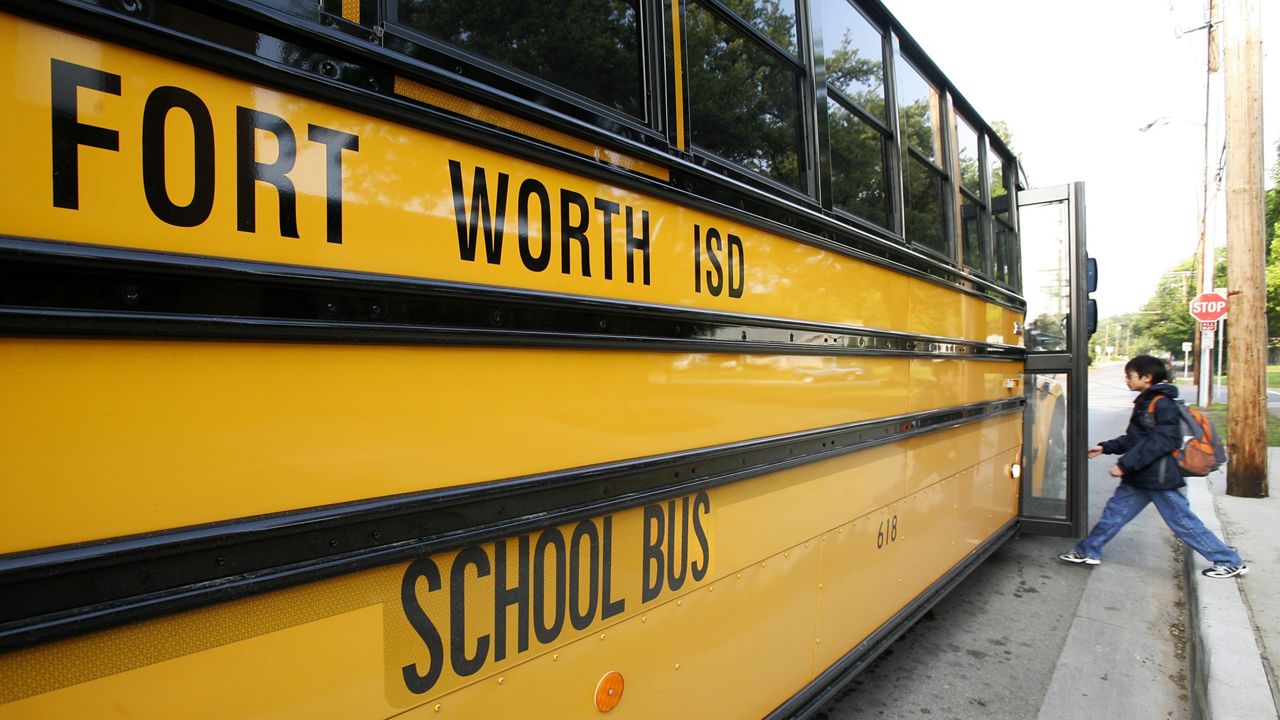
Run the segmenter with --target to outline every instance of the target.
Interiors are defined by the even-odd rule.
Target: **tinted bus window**
[[[941,104],[938,90],[923,78],[907,61],[902,60],[896,65],[900,125],[905,144],[914,149],[936,164],[940,164],[942,157],[940,123]]]
[[[1012,264],[1014,257],[1013,233],[1012,229],[999,219],[993,223],[994,238],[993,261],[993,273],[996,280],[1001,283],[1010,286],[1015,286],[1014,274],[1012,270]]]
[[[741,30],[732,26],[697,3],[686,5],[686,24],[690,127],[690,138],[700,147],[788,186],[800,189],[802,185],[799,160],[800,126],[799,70]],[[784,13],[776,12],[774,22],[795,22]]]
[[[825,0],[821,6],[821,20],[823,36],[823,50],[828,83],[875,117],[885,121],[883,43],[883,35],[845,0]]]
[[[961,215],[960,233],[961,237],[961,260],[966,267],[981,272],[986,272],[986,262],[984,256],[984,236],[989,226],[989,214],[982,185],[983,176],[980,135],[964,117],[956,115],[956,164],[960,189],[959,196]]]
[[[889,200],[885,156],[887,141],[882,132],[835,100],[828,100],[828,117],[832,180],[833,205],[884,227],[890,226]]]
[[[797,39],[794,2],[783,0],[727,0],[726,4],[732,9],[735,14],[794,56],[797,52]]]
[[[1009,167],[1001,156],[992,147],[988,146],[989,183],[992,202],[992,211],[995,216],[1009,223],[1009,187],[1011,180]]]
[[[908,154],[904,165],[905,229],[907,239],[914,244],[922,246],[944,256],[951,256],[944,215],[946,204],[943,178],[929,165],[914,155]]]
[[[966,189],[981,199],[982,195],[981,180],[982,171],[980,166],[979,145],[979,138],[977,133],[963,117],[957,117],[957,149],[959,176],[960,184]]]
[[[966,192],[962,192],[960,197],[961,203],[961,242],[962,260],[965,266],[980,272],[985,272],[982,244],[982,231],[984,211],[983,205],[975,200]]]
[[[398,0],[398,23],[474,54],[505,65],[564,88],[641,120],[645,115],[638,0],[605,0],[601,2],[556,4],[551,12],[546,4],[532,0],[496,0],[480,3],[463,0]]]

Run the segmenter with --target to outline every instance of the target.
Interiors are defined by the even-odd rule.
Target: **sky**
[[[884,0],[886,5],[985,121],[1006,121],[1030,187],[1045,187],[1079,181],[1086,183],[1087,247],[1099,265],[1099,317],[1139,311],[1161,282],[1181,282],[1181,278],[1164,274],[1195,253],[1199,230],[1204,144],[1206,39],[1203,29],[1208,0]],[[1268,187],[1280,137],[1280,2],[1256,0],[1262,7],[1264,149]],[[1216,175],[1222,152],[1223,103],[1220,71],[1215,77],[1210,102],[1210,170]],[[1211,243],[1224,246],[1223,192],[1211,174],[1208,224]]]

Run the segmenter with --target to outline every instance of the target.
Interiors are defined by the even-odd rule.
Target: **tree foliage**
[[[1192,339],[1197,329],[1196,321],[1189,315],[1188,306],[1195,291],[1194,258],[1190,258],[1178,264],[1162,277],[1153,296],[1144,306],[1134,322],[1134,331],[1151,343],[1151,348],[1169,352],[1181,352],[1181,344]]]
[[[1179,358],[1183,356],[1182,343],[1192,341],[1199,325],[1189,314],[1189,302],[1199,293],[1196,283],[1196,258],[1190,257],[1168,269],[1161,278],[1155,292],[1139,312],[1105,318],[1099,321],[1099,334],[1095,335],[1092,342],[1099,345],[1104,344],[1099,338],[1117,326],[1125,329],[1124,345],[1116,345],[1118,354],[1123,346],[1128,355],[1146,353],[1161,356],[1171,354]],[[1226,281],[1226,249],[1219,248],[1215,258],[1215,286],[1224,286]]]
[[[694,142],[726,159],[731,160],[785,184],[800,188],[800,111],[799,78],[787,64],[771,55],[765,48],[697,3],[686,5],[685,28],[690,107],[690,134]],[[794,44],[794,20],[776,1],[731,3],[737,12],[776,42]]]
[[[1012,132],[1004,120],[995,120],[990,123],[991,130],[1002,140],[1006,147],[1013,151],[1013,136]]]
[[[640,56],[640,28],[638,0],[561,0],[552,12],[533,0],[492,0],[483,3],[460,0],[403,0],[400,4],[400,22],[469,51],[565,87],[601,103],[640,118],[644,113],[644,86]]]
[[[1277,164],[1272,175],[1273,184],[1266,194],[1265,199],[1264,231],[1266,240],[1266,303],[1268,332],[1269,338],[1280,338],[1280,143],[1277,143]]]
[[[1167,270],[1154,294],[1140,313],[1129,317],[1115,316],[1100,320],[1099,334],[1114,326],[1133,327],[1133,352],[1150,352],[1154,354],[1180,353],[1181,343],[1192,339],[1197,326],[1188,311],[1188,301],[1196,292],[1194,276],[1195,261],[1192,257]],[[1265,195],[1264,233],[1266,245],[1266,309],[1269,338],[1280,338],[1280,142],[1277,146],[1277,164],[1272,174],[1272,186]],[[1226,248],[1216,250],[1214,287],[1226,287]],[[1096,334],[1092,343],[1103,344]]]

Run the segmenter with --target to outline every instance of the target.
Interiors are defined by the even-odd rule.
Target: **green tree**
[[[1197,322],[1191,317],[1188,309],[1190,301],[1198,292],[1195,286],[1195,260],[1192,256],[1166,271],[1152,297],[1132,322],[1134,333],[1141,338],[1144,347],[1138,350],[1146,349],[1158,354],[1173,352],[1180,355],[1182,342],[1191,341],[1198,330]],[[1214,276],[1216,287],[1226,283],[1226,248],[1219,248],[1216,254]]]
[[[993,120],[990,125],[991,129],[1010,150],[1013,151],[1013,136],[1012,132],[1005,121],[1001,120]]]
[[[1194,290],[1194,258],[1189,258],[1175,266],[1163,276],[1153,296],[1144,306],[1134,325],[1135,331],[1150,339],[1156,350],[1181,353],[1181,343],[1191,340],[1197,329],[1196,323],[1187,310]]]
[[[1265,205],[1264,228],[1267,252],[1266,258],[1266,305],[1268,332],[1269,338],[1280,338],[1280,143],[1277,143],[1277,164],[1272,175],[1273,186],[1265,194]]]

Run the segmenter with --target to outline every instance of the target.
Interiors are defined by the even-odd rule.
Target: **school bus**
[[[459,2],[448,0],[0,0],[0,204],[0,417],[5,445],[0,455],[0,717],[789,717],[810,714],[1015,531],[1079,532],[1085,492],[1073,451],[1023,474],[1024,454],[1045,439],[1082,446],[1083,365],[1084,311],[1082,187],[1026,201],[1013,153],[876,0],[602,0],[593,3]],[[1034,240],[1023,217],[1046,216],[1047,241]]]

